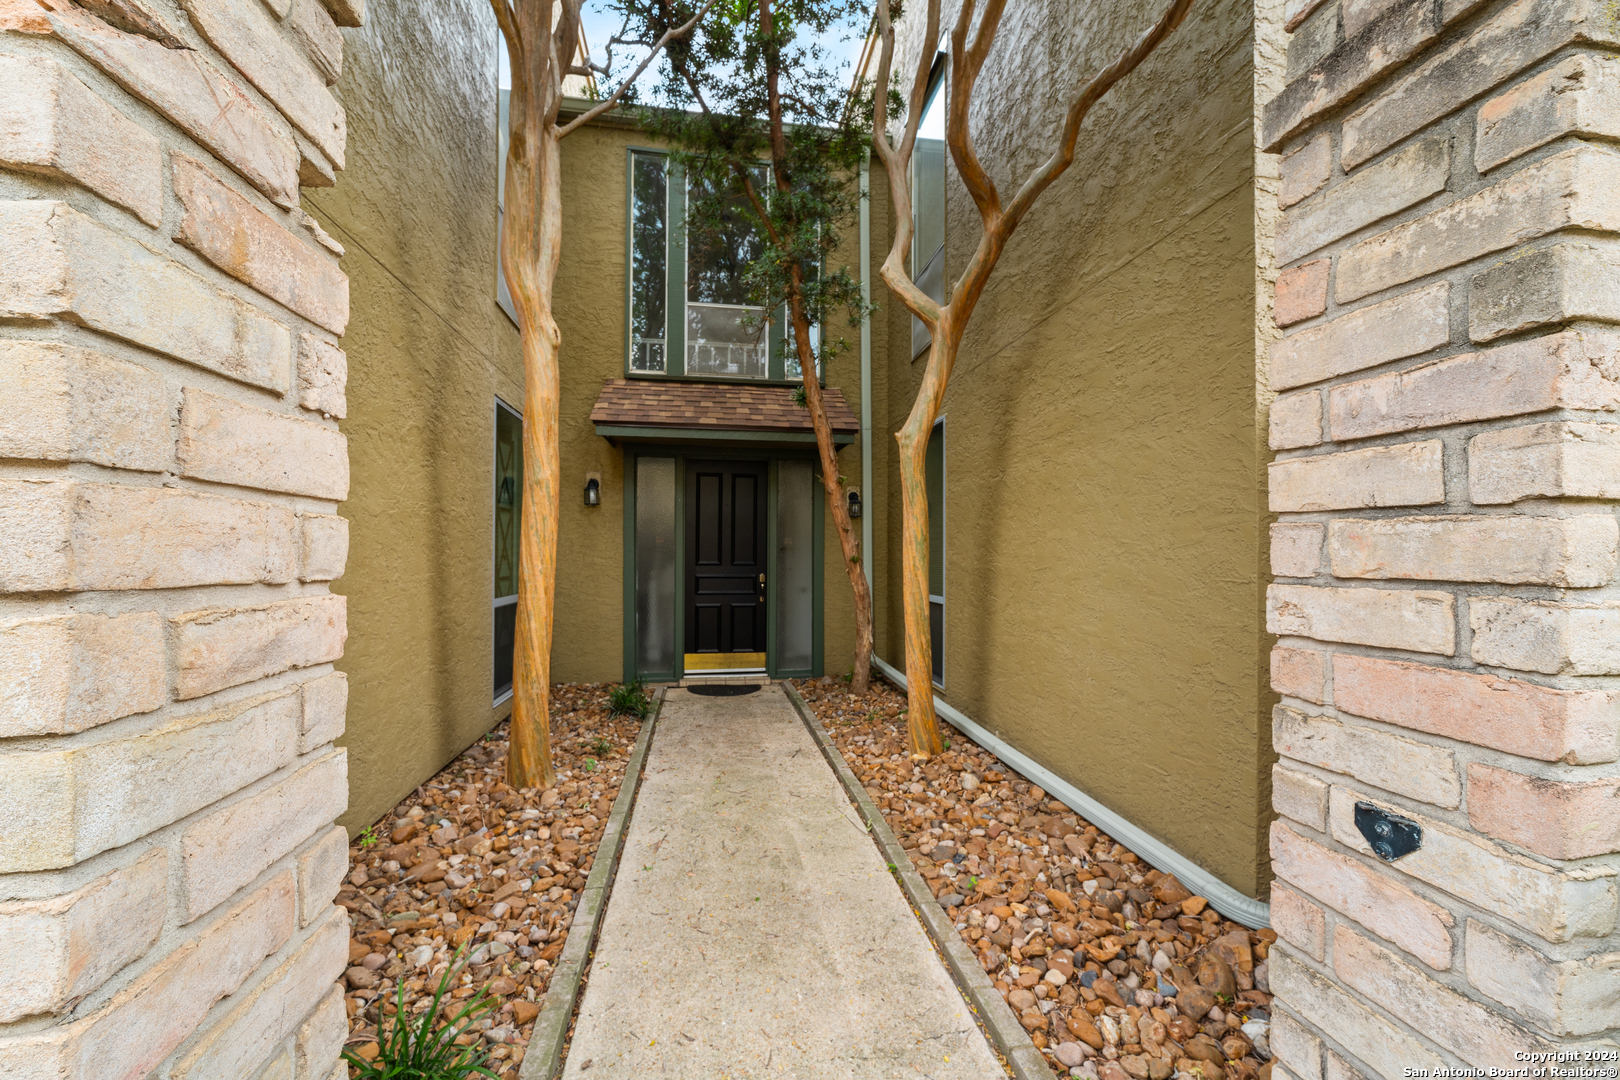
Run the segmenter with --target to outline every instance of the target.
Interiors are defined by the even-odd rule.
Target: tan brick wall
[[[1280,336],[1271,353],[1271,384],[1286,391],[1271,413],[1272,569],[1267,628],[1280,636],[1272,657],[1275,745],[1272,921],[1280,937],[1269,961],[1279,1075],[1305,1078],[1399,1077],[1439,1066],[1517,1069],[1518,1054],[1611,1045],[1620,1021],[1620,829],[1615,762],[1620,759],[1620,617],[1615,580],[1620,548],[1614,501],[1620,494],[1620,273],[1620,60],[1620,14],[1589,0],[1306,0],[1290,7],[1290,83],[1265,107],[1262,143],[1281,156],[1282,225],[1275,248]],[[1420,826],[1421,847],[1391,862],[1378,858],[1355,822],[1362,803]]]
[[[279,1076],[287,1080],[330,1080],[345,1031],[342,1000],[334,985],[345,960],[348,915],[331,903],[346,860],[345,835],[331,824],[346,808],[345,678],[332,670],[346,638],[345,601],[329,589],[347,565],[348,448],[335,418],[345,415],[347,286],[337,247],[299,207],[299,182],[324,183],[343,165],[344,109],[329,87],[342,71],[342,25],[359,25],[360,5],[299,0],[274,13],[254,0],[139,5],[115,27],[73,3],[0,3],[0,808],[9,828],[0,850],[0,1075],[21,1080]]]

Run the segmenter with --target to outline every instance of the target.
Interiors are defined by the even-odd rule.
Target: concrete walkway
[[[743,697],[703,697],[672,689],[664,704],[564,1070],[565,1080],[603,1080],[616,1077],[743,1078],[991,1078],[1005,1075],[836,778],[780,689],[768,687]]]

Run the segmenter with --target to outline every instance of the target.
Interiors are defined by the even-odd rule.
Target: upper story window
[[[945,191],[946,165],[944,64],[937,62],[919,127],[911,164],[911,192],[913,211],[913,246],[911,263],[914,282],[932,299],[941,302],[945,300],[944,255],[946,214]],[[914,357],[927,349],[930,339],[926,326],[913,316],[912,323],[912,351]]]
[[[730,200],[717,229],[689,236],[685,225],[687,205],[708,194],[662,153],[632,151],[630,158],[630,190],[628,230],[629,321],[627,371],[633,374],[760,380],[799,379],[800,365],[791,344],[784,348],[785,315],[749,303],[744,272],[763,252],[761,238],[741,195]],[[762,164],[755,179],[758,190],[768,192],[768,174]],[[819,327],[812,327],[812,347],[819,346]]]

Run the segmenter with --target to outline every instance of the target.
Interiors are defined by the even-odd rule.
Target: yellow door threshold
[[[766,668],[766,654],[762,652],[756,653],[716,653],[684,654],[684,667],[687,672],[710,671],[736,671],[759,670]]]

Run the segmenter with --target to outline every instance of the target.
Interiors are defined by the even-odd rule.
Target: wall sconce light
[[[847,492],[848,510],[850,519],[859,519],[862,514],[862,504],[859,491],[853,489]]]
[[[588,478],[584,490],[584,504],[589,507],[595,507],[600,505],[600,480],[593,475]]]

